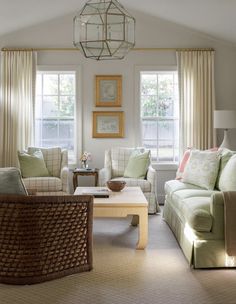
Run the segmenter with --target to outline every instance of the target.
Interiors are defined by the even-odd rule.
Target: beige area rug
[[[144,304],[148,303],[169,304],[175,303],[188,304],[199,304],[204,303],[211,304],[236,304],[236,270],[192,270],[189,266],[169,228],[159,215],[149,216],[149,245],[145,251],[138,251],[134,250],[137,239],[137,228],[129,226],[129,219],[96,219],[94,225],[94,268],[91,272],[81,273],[45,283],[29,286],[17,286],[0,284],[0,304],[7,304],[114,304]]]

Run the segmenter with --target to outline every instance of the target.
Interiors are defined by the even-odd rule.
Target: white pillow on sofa
[[[193,184],[200,187],[204,188],[208,190],[213,190],[215,186],[216,180],[218,174],[220,159],[218,151],[208,151],[192,150],[187,164],[184,171],[182,180],[183,182]]]
[[[236,155],[233,155],[228,161],[223,169],[219,179],[219,190],[224,191],[236,191]]]

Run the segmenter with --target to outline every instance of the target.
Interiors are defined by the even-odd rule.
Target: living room
[[[136,20],[135,35],[135,47],[121,60],[93,60],[85,57],[82,51],[73,47],[73,18],[84,5],[86,1],[63,1],[38,2],[24,1],[24,6],[15,1],[12,8],[8,3],[2,4],[0,39],[0,49],[32,49],[37,61],[37,73],[74,71],[76,75],[76,91],[75,136],[73,153],[69,155],[70,179],[70,192],[73,193],[72,177],[74,168],[81,166],[80,158],[84,151],[90,151],[92,158],[88,166],[100,169],[104,167],[105,150],[121,147],[131,148],[144,146],[140,124],[140,110],[141,106],[140,81],[142,73],[171,72],[177,73],[178,67],[176,51],[184,49],[193,50],[214,50],[214,76],[215,110],[236,110],[234,99],[236,91],[235,81],[236,57],[233,13],[235,8],[235,4],[206,1],[199,3],[181,1],[178,6],[172,1],[134,1],[120,1]],[[236,278],[234,269],[193,269],[189,264],[171,231],[159,213],[149,216],[148,244],[145,250],[134,250],[137,239],[137,229],[129,225],[130,219],[95,219],[93,230],[93,270],[47,282],[28,286],[17,286],[1,284],[0,289],[4,303],[109,303],[234,303],[235,295],[234,289]],[[117,107],[96,106],[96,77],[100,76],[121,76],[122,82],[121,92],[122,96],[121,106]],[[93,137],[94,119],[94,112],[123,112],[123,137]],[[175,150],[168,160],[153,155],[152,166],[157,172],[156,194],[159,204],[163,206],[165,198],[164,183],[175,178],[179,161]],[[6,138],[3,134],[5,118],[1,109],[1,135],[0,164],[4,168],[3,160]],[[93,177],[79,177],[78,181],[80,186],[91,186],[94,182]],[[230,128],[228,132],[231,142],[230,150],[236,150],[235,130]],[[223,139],[223,129],[217,129],[215,143],[210,148],[220,145]],[[27,149],[27,146],[16,149]]]

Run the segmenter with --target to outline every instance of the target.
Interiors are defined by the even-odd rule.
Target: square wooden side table
[[[78,176],[94,176],[95,178],[95,185],[94,183],[95,187],[96,187],[98,183],[98,172],[99,170],[95,168],[96,169],[82,169],[78,168],[73,171],[73,181],[74,191],[78,186]]]

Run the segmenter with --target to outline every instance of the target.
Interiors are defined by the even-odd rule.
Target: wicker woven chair
[[[88,271],[92,269],[92,234],[93,200],[92,196],[40,196],[0,195],[0,282],[12,284],[32,284],[50,280],[83,271]]]

